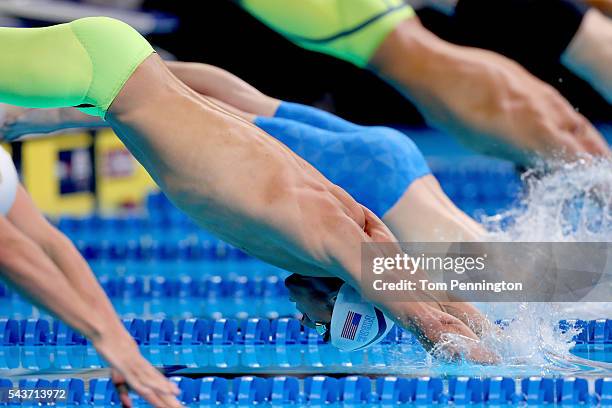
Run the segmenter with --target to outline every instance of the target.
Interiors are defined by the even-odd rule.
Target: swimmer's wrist
[[[102,332],[95,340],[92,340],[92,345],[101,357],[112,367],[117,367],[124,363],[129,356],[139,355],[140,352],[138,346],[132,337],[125,331],[108,331]]]
[[[115,341],[125,338],[129,338],[131,340],[132,338],[122,324],[118,319],[109,319],[108,317],[98,313],[101,316],[89,320],[86,330],[82,333],[96,346],[98,344],[111,344]]]
[[[442,88],[440,84],[452,78],[457,66],[461,62],[457,54],[459,47],[446,42],[425,28],[415,17],[402,23],[385,39],[370,62],[371,67],[382,76],[399,85],[406,93],[417,95],[424,92],[431,93]]]
[[[97,330],[95,334],[91,337],[89,337],[95,349],[108,359],[108,354],[111,354],[119,348],[123,350],[127,348],[137,348],[137,344],[132,337],[123,326],[121,328],[105,326],[100,326],[100,330]]]

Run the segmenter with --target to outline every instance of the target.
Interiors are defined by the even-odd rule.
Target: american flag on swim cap
[[[354,340],[362,315],[351,311],[349,311],[346,318],[341,335],[341,337],[350,340]]]

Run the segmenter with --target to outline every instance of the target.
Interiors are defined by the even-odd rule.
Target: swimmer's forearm
[[[55,265],[37,245],[27,237],[19,232],[6,218],[0,217],[0,270],[3,276],[36,302],[54,313],[69,325],[83,334],[94,342],[100,339],[106,331],[106,322],[102,319],[82,301],[78,294]]]
[[[9,216],[9,221],[23,234],[35,242],[48,255],[71,286],[91,310],[96,310],[105,321],[119,329],[124,329],[105,293],[97,281],[93,273],[86,262],[68,238],[48,222],[34,204],[24,188],[20,186],[18,190],[15,202]]]
[[[49,235],[44,248],[54,262],[75,290],[81,297],[91,310],[96,310],[99,314],[109,325],[117,330],[123,331],[123,326],[106,294],[95,277],[89,266],[68,238],[55,229],[55,233]]]
[[[202,63],[174,62],[170,61],[166,63],[172,73],[197,93],[214,98],[244,112],[261,116],[273,116],[281,101],[264,94],[249,84],[238,77],[220,68]]]
[[[403,22],[386,38],[371,61],[371,65],[408,97],[414,100],[429,123],[469,143],[476,149],[487,154],[493,154],[522,163],[529,163],[535,155],[573,159],[580,154],[609,155],[610,150],[602,136],[586,118],[575,110],[567,100],[552,87],[532,75],[517,63],[496,53],[480,49],[458,46],[444,41],[425,29],[416,20]]]
[[[378,50],[370,62],[372,67],[382,76],[398,87],[406,96],[415,101],[427,118],[435,124],[443,115],[429,115],[430,112],[438,112],[449,103],[445,100],[452,89],[454,94],[458,94],[457,87],[470,85],[461,83],[461,72],[467,72],[473,75],[481,72],[486,79],[486,66],[482,64],[476,59],[466,55],[463,48],[447,43],[423,27],[417,19],[412,19],[404,22],[393,31]],[[470,89],[465,89],[464,95],[470,95]]]

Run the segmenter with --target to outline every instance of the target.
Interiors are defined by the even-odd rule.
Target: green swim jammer
[[[303,48],[329,54],[362,67],[366,66],[381,43],[400,22],[415,15],[413,9],[403,0],[239,0],[240,5],[253,15]]]
[[[101,17],[78,19],[70,23],[41,28],[0,28],[0,53],[3,57],[3,61],[0,65],[0,101],[11,104],[35,108],[47,108],[75,106],[87,113],[96,116],[104,117],[110,105],[138,66],[154,51],[148,42],[130,26],[117,20]]]

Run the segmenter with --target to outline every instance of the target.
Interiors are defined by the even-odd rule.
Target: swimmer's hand
[[[122,408],[132,408],[133,404],[131,399],[129,395],[129,388],[125,379],[120,373],[119,371],[113,368],[111,371],[111,380],[119,397],[120,403]]]
[[[492,364],[497,362],[497,356],[482,347],[479,342],[479,335],[492,326],[489,322],[473,305],[463,302],[406,302],[396,305],[401,309],[406,311],[404,316],[395,319],[401,326],[414,333],[422,344],[429,350],[433,349],[440,344],[444,344],[445,356],[463,357],[471,361],[484,364]],[[304,316],[302,322],[305,326],[313,328],[316,322],[330,323],[336,294],[344,282],[336,278],[326,278],[310,277],[293,274],[284,281],[290,293],[290,300],[296,303],[296,307]],[[449,334],[472,340],[471,342],[456,343],[448,342]],[[462,343],[470,347],[461,347]]]
[[[397,310],[403,310],[402,314],[396,317],[397,322],[401,322],[402,326],[415,334],[423,346],[428,350],[436,350],[436,346],[445,343],[446,358],[451,359],[463,358],[469,361],[482,364],[495,364],[499,361],[499,357],[480,343],[479,338],[466,321],[466,312],[460,312],[458,316],[453,316],[446,311],[443,304],[435,302],[405,302],[393,308]],[[466,341],[453,343],[447,342],[450,337],[463,339]]]
[[[302,324],[307,327],[314,328],[316,322],[330,323],[336,296],[344,282],[338,278],[321,278],[309,277],[297,274],[291,274],[285,281],[285,285],[290,293],[290,300],[295,303],[297,308],[303,315]]]
[[[413,19],[402,24],[389,36],[378,50],[372,62],[377,71],[388,78],[416,103],[420,110],[431,124],[459,138],[473,148],[484,153],[507,158],[523,164],[529,164],[534,153],[546,157],[573,159],[582,154],[610,156],[610,151],[602,136],[583,115],[575,111],[568,101],[554,88],[535,77],[514,61],[493,52],[474,48],[456,46],[440,39]]]
[[[94,346],[110,365],[113,369],[112,374],[112,381],[119,386],[120,396],[122,406],[131,407],[132,403],[125,392],[125,387],[120,385],[126,382],[130,389],[137,393],[153,407],[162,408],[178,408],[182,406],[175,397],[180,393],[175,384],[169,381],[146,360],[141,355],[137,345],[130,336],[119,333],[105,333],[102,337],[94,342]]]
[[[464,142],[473,148],[484,153],[509,159],[524,164],[530,164],[534,154],[548,159],[561,158],[568,160],[575,160],[583,155],[610,156],[610,150],[602,135],[582,114],[578,113],[562,95],[551,86],[541,81],[514,62],[492,53],[485,56],[482,65],[486,75],[480,75],[472,80],[474,88],[469,92],[463,88],[449,93],[448,105],[457,110],[457,123],[449,122],[444,125]],[[455,97],[462,94],[461,103]]]

